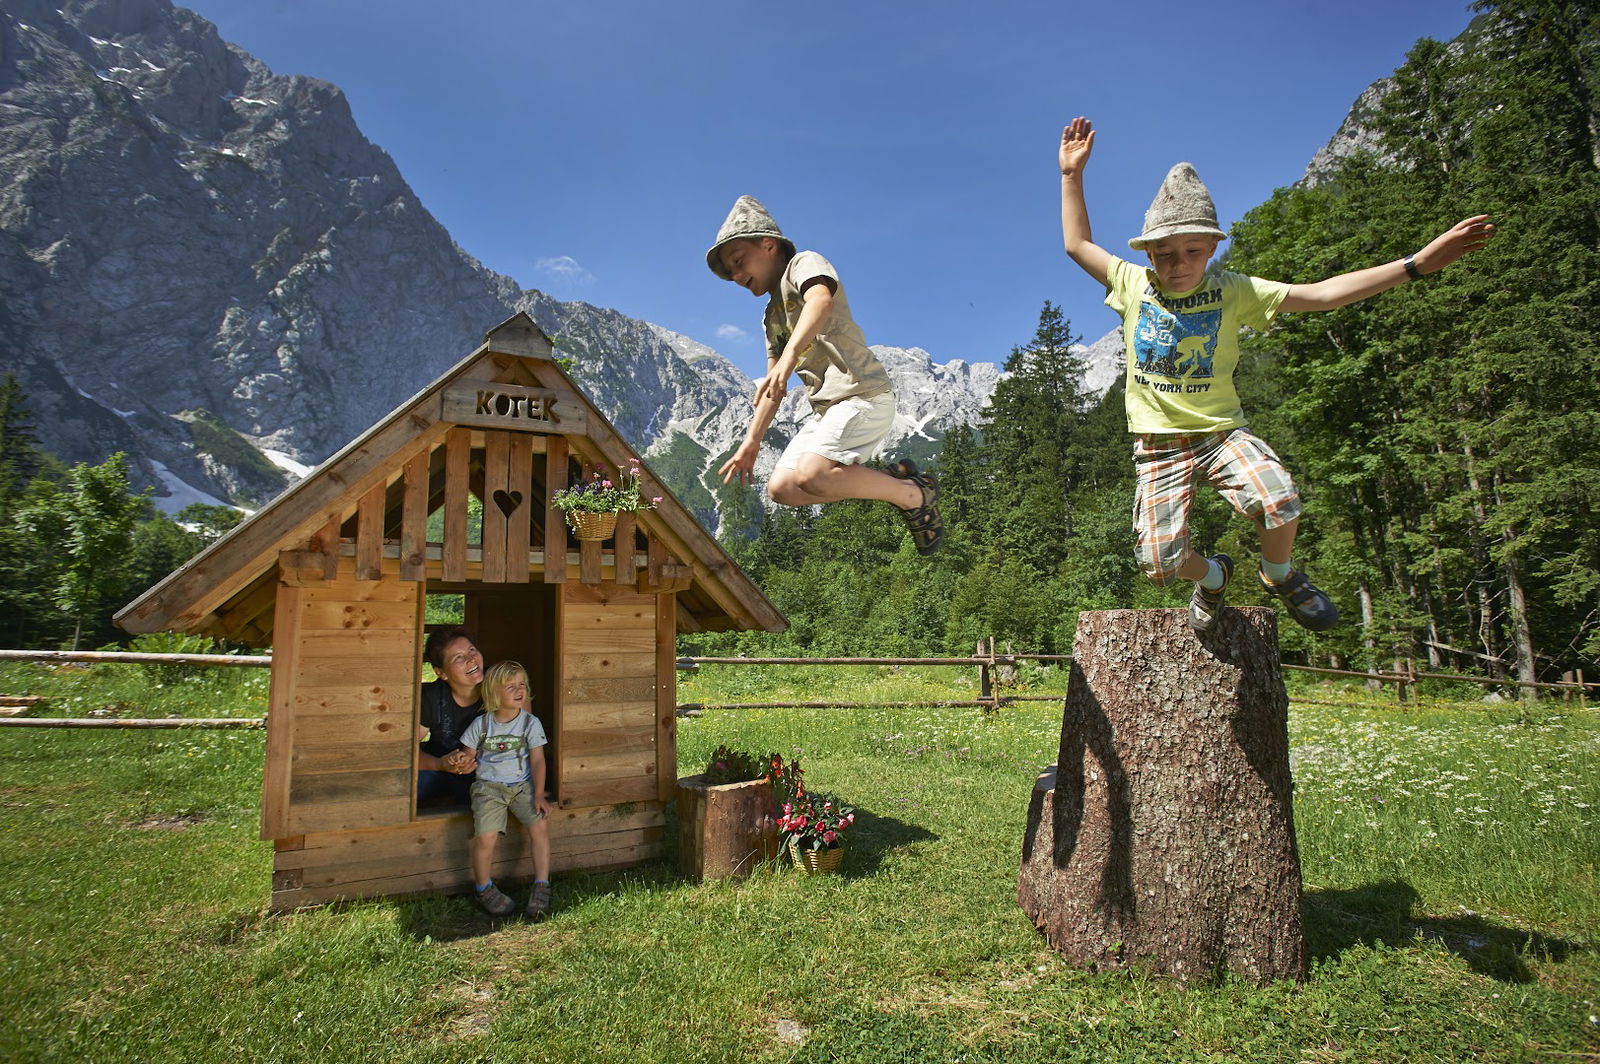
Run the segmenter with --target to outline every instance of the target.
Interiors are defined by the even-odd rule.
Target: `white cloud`
[[[748,339],[748,334],[744,329],[732,324],[726,323],[718,326],[714,333],[719,340],[742,342]]]
[[[537,269],[549,276],[569,284],[580,285],[592,284],[596,279],[592,273],[570,256],[563,255],[539,259],[536,264]]]

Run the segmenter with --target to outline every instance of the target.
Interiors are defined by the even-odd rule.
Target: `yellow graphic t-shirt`
[[[1220,431],[1246,425],[1233,378],[1239,356],[1237,337],[1241,326],[1264,332],[1291,286],[1209,267],[1202,282],[1191,292],[1173,296],[1158,289],[1154,271],[1113,256],[1108,272],[1106,304],[1122,315],[1126,365],[1126,409],[1129,431],[1136,433],[1187,433]]]

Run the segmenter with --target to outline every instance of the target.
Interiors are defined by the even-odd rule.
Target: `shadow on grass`
[[[485,936],[522,921],[521,910],[530,884],[509,880],[501,884],[518,907],[512,916],[493,918],[479,908],[469,893],[423,896],[395,901],[403,930],[416,939],[430,938],[437,943]],[[554,913],[578,906],[591,899],[616,893],[625,886],[666,892],[699,889],[679,875],[677,864],[675,816],[670,814],[664,836],[667,844],[662,858],[623,870],[592,872],[582,871],[562,872],[553,877]],[[841,874],[851,879],[877,873],[886,855],[903,846],[939,837],[925,828],[855,807],[856,817]]]
[[[415,939],[431,938],[434,942],[447,942],[484,936],[516,924],[529,922],[521,915],[531,882],[508,880],[500,883],[516,904],[513,914],[505,917],[491,917],[479,907],[469,892],[446,895],[431,895],[395,901],[402,928]],[[675,860],[663,858],[620,870],[559,872],[552,877],[553,915],[578,906],[591,899],[615,894],[624,887],[654,889],[693,888],[676,873]]]
[[[856,820],[849,833],[848,850],[840,873],[849,878],[859,878],[876,874],[888,854],[893,850],[919,842],[935,840],[938,836],[925,828],[890,817],[882,816],[854,805]]]
[[[1405,882],[1381,882],[1354,889],[1307,891],[1302,899],[1308,961],[1333,958],[1354,945],[1405,946],[1419,936],[1437,942],[1462,959],[1476,972],[1505,982],[1526,983],[1536,978],[1528,959],[1541,959],[1559,963],[1586,948],[1576,943],[1506,926],[1469,912],[1455,917],[1414,916],[1419,894]]]

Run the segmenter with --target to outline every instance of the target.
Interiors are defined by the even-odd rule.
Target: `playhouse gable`
[[[225,537],[118,613],[117,623],[132,633],[176,629],[259,645],[271,643],[279,575],[293,571],[334,573],[339,557],[353,558],[357,580],[378,580],[384,559],[398,563],[400,579],[497,582],[630,582],[642,589],[670,587],[678,593],[678,626],[685,631],[749,628],[783,630],[785,619],[685,508],[645,467],[645,490],[663,500],[656,509],[622,517],[615,535],[602,543],[574,543],[549,496],[595,469],[618,469],[638,457],[553,359],[551,344],[530,317],[520,313],[487,334],[481,347]],[[482,529],[468,529],[469,496],[481,503]]]

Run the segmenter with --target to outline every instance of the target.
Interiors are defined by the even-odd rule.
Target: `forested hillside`
[[[1593,2],[1500,0],[1455,45],[1419,41],[1372,114],[1368,150],[1321,167],[1316,184],[1284,189],[1234,225],[1223,264],[1235,270],[1301,283],[1404,256],[1465,215],[1491,213],[1500,233],[1487,249],[1449,269],[1335,313],[1282,315],[1267,334],[1247,338],[1239,385],[1254,426],[1291,465],[1308,504],[1296,558],[1338,602],[1346,620],[1323,637],[1283,624],[1284,648],[1308,660],[1367,666],[1406,656],[1432,665],[1546,680],[1574,667],[1600,674],[1600,357],[1593,332],[1600,321],[1600,17]],[[747,488],[722,488],[723,539],[793,623],[787,634],[695,637],[698,649],[827,654],[964,653],[986,635],[1020,650],[1067,651],[1081,609],[1183,605],[1188,588],[1154,589],[1138,574],[1131,550],[1132,467],[1119,383],[1100,400],[1083,392],[1073,335],[1108,323],[1070,323],[1048,302],[1036,323],[1017,322],[1019,342],[981,419],[949,432],[938,456],[949,539],[940,555],[917,557],[892,511],[879,503],[765,512]],[[128,495],[121,459],[67,471],[37,449],[26,396],[10,381],[0,394],[0,643],[41,646],[114,639],[108,614],[219,533],[232,517],[201,507],[178,526]],[[1259,552],[1251,529],[1213,492],[1201,491],[1192,526],[1198,549],[1230,552],[1242,565],[1229,602],[1266,603],[1249,576]]]
[[[1595,113],[1600,35],[1595,4],[1507,0],[1489,5],[1462,48],[1424,40],[1412,50],[1375,117],[1374,149],[1345,159],[1315,187],[1286,188],[1234,226],[1224,264],[1234,270],[1300,283],[1402,257],[1468,214],[1493,214],[1500,236],[1462,264],[1336,313],[1282,315],[1269,333],[1249,339],[1239,384],[1253,425],[1291,465],[1309,505],[1296,557],[1338,601],[1346,619],[1336,631],[1315,638],[1286,622],[1283,644],[1318,661],[1385,665],[1393,656],[1528,679],[1594,665],[1600,653],[1600,357],[1600,124]],[[774,515],[740,555],[795,625],[785,636],[722,636],[705,644],[822,652],[970,652],[975,637],[993,635],[1021,650],[1066,651],[1080,609],[1183,605],[1188,587],[1159,592],[1142,581],[1131,556],[1132,469],[1119,385],[1096,405],[1076,393],[1067,340],[1074,327],[1047,303],[1032,341],[1017,348],[983,421],[948,435],[940,461],[950,545],[933,560],[916,557],[885,507],[854,504]],[[1201,491],[1193,527],[1197,548],[1231,552],[1247,576],[1259,552],[1252,531],[1213,492]],[[1229,593],[1233,604],[1266,602],[1247,577]]]

